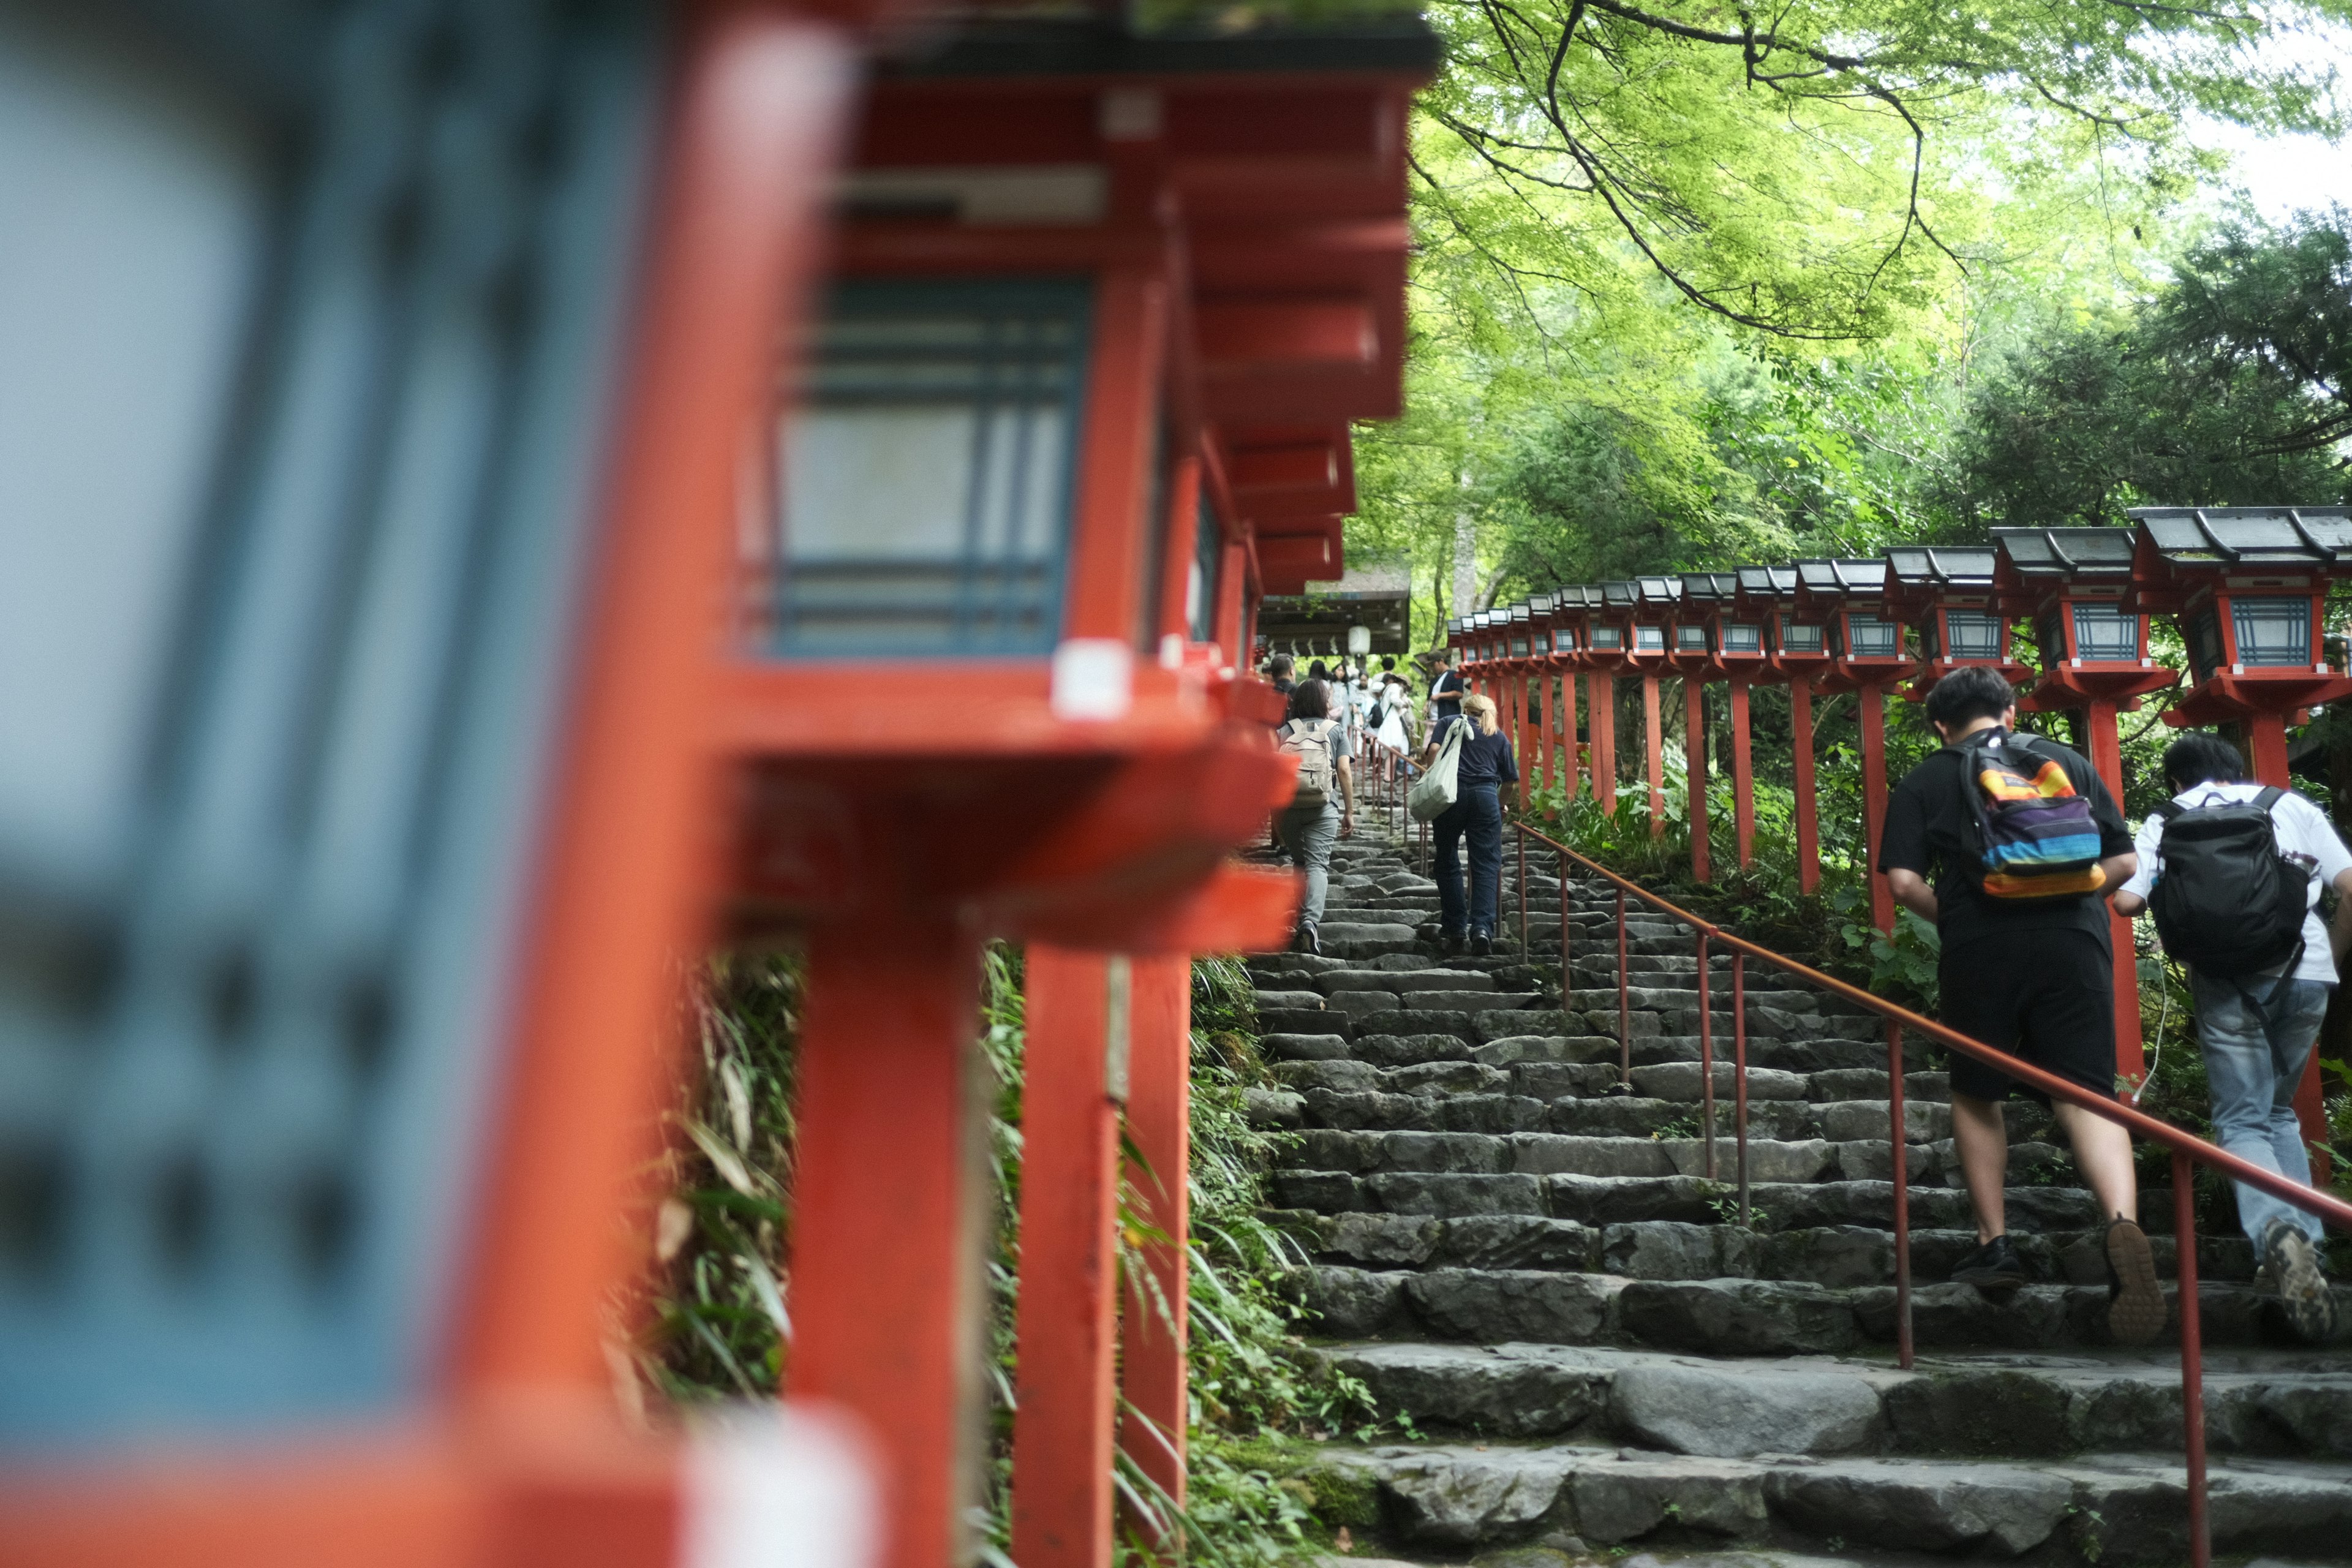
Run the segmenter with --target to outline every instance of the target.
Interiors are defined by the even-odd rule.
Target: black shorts
[[[2080,930],[2042,930],[1981,935],[1958,949],[1945,949],[1939,964],[1940,1019],[1946,1026],[2107,1098],[2116,1093],[2115,995],[2110,950],[2096,936]],[[1948,1051],[1951,1089],[1980,1100],[2000,1100],[2018,1091],[2047,1105],[2048,1097],[1986,1064],[1956,1051]]]

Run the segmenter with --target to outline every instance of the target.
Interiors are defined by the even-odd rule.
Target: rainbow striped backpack
[[[2011,903],[2084,898],[2102,890],[2105,880],[2099,867],[2101,837],[2088,800],[2076,793],[2063,763],[2030,736],[2012,736],[1995,727],[1962,740],[1963,784],[1979,833],[1979,885],[1988,897]]]

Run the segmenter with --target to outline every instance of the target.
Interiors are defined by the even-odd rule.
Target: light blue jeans
[[[2309,1186],[2311,1168],[2293,1102],[2330,1001],[2331,986],[2315,981],[2292,980],[2271,1000],[2276,981],[2256,976],[2244,986],[2192,974],[2200,1046],[2208,1073],[2216,1142],[2228,1152]],[[2319,1243],[2325,1229],[2316,1216],[2242,1183],[2234,1184],[2242,1226],[2259,1248],[2273,1220],[2284,1219]]]
[[[1274,817],[1277,838],[1306,873],[1306,896],[1299,918],[1303,924],[1320,926],[1328,895],[1329,861],[1338,836],[1341,814],[1337,799],[1328,799],[1318,807],[1286,807]]]

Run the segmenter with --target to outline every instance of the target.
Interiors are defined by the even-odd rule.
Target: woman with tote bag
[[[1462,721],[1448,727],[1443,741],[1433,741],[1423,758],[1430,773],[1416,785],[1412,804],[1415,816],[1424,816],[1423,792],[1429,788],[1432,798],[1450,792],[1453,803],[1433,817],[1434,870],[1441,899],[1441,946],[1449,956],[1465,949],[1481,957],[1491,953],[1497,918],[1501,861],[1500,786],[1517,782],[1519,775],[1508,738],[1499,731],[1496,705],[1488,696],[1473,693],[1461,699]],[[1468,840],[1469,889],[1465,899],[1459,846]]]

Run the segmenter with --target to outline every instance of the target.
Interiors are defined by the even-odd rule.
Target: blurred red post
[[[967,1190],[973,1112],[966,1099],[979,997],[978,941],[947,920],[901,921],[822,923],[812,931],[800,1052],[791,1310],[795,1331],[785,1382],[793,1396],[835,1401],[861,1420],[885,1462],[887,1568],[932,1568],[955,1560],[965,1498],[959,1495],[960,1455],[969,1425],[967,1357],[976,1346],[970,1316],[981,1296]]]
[[[1118,1158],[1118,1096],[1129,1037],[1129,961],[1033,942],[1025,948],[1025,1036],[1022,1117],[1021,1216],[1012,1491],[1012,1556],[1025,1568],[1103,1568],[1111,1553],[1116,1322],[1113,1298]]]
[[[1124,1168],[1142,1220],[1160,1235],[1144,1245],[1150,1289],[1132,1279],[1124,1296],[1120,1389],[1134,1415],[1121,1424],[1118,1445],[1138,1468],[1180,1506],[1185,1499],[1189,1264],[1189,1125],[1191,960],[1176,954],[1133,960],[1127,1130],[1135,1156]],[[1179,1542],[1160,1541],[1161,1556],[1173,1561]],[[1153,1533],[1148,1521],[1135,1521],[1147,1538]]]

